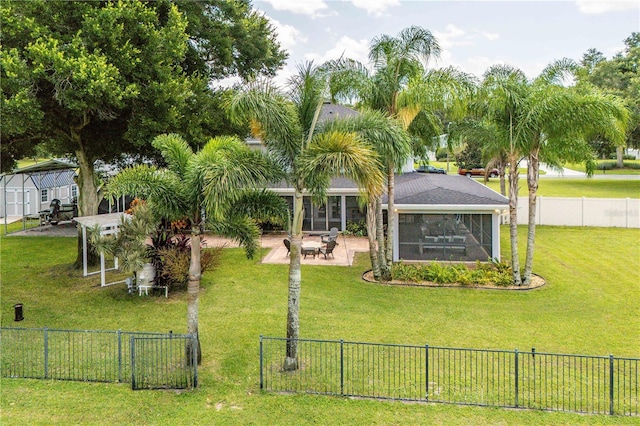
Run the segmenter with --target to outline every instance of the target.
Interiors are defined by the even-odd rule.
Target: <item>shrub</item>
[[[164,284],[169,286],[169,290],[185,290],[188,284],[190,261],[190,245],[183,246],[177,244],[157,251],[162,263],[162,268],[159,275],[163,280]],[[221,246],[216,248],[204,249],[201,252],[201,273],[218,265],[221,253]],[[185,238],[182,234],[181,239]]]
[[[448,152],[447,148],[443,147],[441,147],[436,150],[436,159],[441,162],[447,160],[447,156]],[[453,155],[451,155],[450,158],[453,158]]]
[[[477,262],[474,268],[470,268],[463,264],[445,264],[434,262],[427,264],[405,264],[402,262],[395,263],[391,268],[392,280],[408,282],[419,282],[424,281],[433,282],[439,284],[445,284],[458,283],[464,285],[487,285],[491,284],[499,286],[507,286],[512,284],[512,276],[510,264],[505,263],[492,260],[488,263],[483,263]]]
[[[348,221],[346,227],[345,231],[342,233],[345,235],[351,235],[361,237],[367,236],[367,229],[365,220],[360,220],[356,222],[352,221]]]

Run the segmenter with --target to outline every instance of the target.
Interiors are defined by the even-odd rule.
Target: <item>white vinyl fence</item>
[[[541,225],[572,226],[613,227],[632,228],[640,228],[640,199],[628,198],[577,198],[543,197],[539,196],[537,199],[536,224]],[[528,221],[528,197],[519,197],[518,208],[518,223],[525,225]],[[508,223],[508,211],[503,217],[503,223]]]

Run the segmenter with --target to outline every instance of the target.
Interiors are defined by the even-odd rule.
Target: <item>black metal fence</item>
[[[194,338],[189,335],[179,335],[171,333],[159,333],[112,331],[92,331],[47,329],[9,328],[1,327],[0,332],[0,373],[2,377],[50,379],[103,382],[124,382],[132,384],[132,389],[147,389],[164,388],[179,389],[197,386],[197,364],[194,360]]]
[[[596,356],[541,353],[534,350],[527,352],[500,350],[484,350],[441,347],[400,345],[318,340],[298,340],[298,370],[283,372],[287,338],[260,337],[260,388],[267,391],[282,392],[299,392],[375,398],[535,409],[561,411],[638,416],[640,409],[640,359]]]

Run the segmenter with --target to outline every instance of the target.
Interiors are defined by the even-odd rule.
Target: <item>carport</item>
[[[7,234],[8,226],[8,218],[7,189],[12,182],[22,190],[13,194],[15,198],[14,202],[16,205],[21,202],[22,230],[26,230],[26,223],[28,218],[40,220],[39,213],[43,208],[40,194],[40,190],[45,187],[50,188],[56,188],[61,185],[70,185],[74,183],[72,178],[73,172],[78,166],[75,164],[53,159],[21,168],[13,170],[11,174],[1,174],[0,179],[3,190],[3,197],[2,202],[5,230]],[[35,189],[35,199],[25,188],[25,184],[30,181]],[[35,201],[36,213],[27,213],[26,206],[33,200]],[[20,178],[19,182],[13,181]],[[29,194],[28,198],[25,194]]]

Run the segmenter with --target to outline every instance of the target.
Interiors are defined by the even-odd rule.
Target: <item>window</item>
[[[73,199],[77,199],[77,194],[78,190],[77,185],[72,185],[71,188],[71,198]]]
[[[48,202],[49,197],[48,194],[48,189],[42,189],[41,192],[41,202]]]

